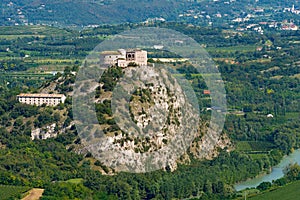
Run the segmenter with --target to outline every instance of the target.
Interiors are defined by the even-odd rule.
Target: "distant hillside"
[[[250,20],[249,23],[258,23],[262,21],[276,22],[289,21],[291,18],[296,25],[300,25],[300,17],[299,10],[300,6],[298,1],[280,0],[261,0],[257,1],[251,0],[240,0],[236,1],[222,0],[121,0],[52,0],[24,0],[20,1],[16,0],[2,0],[0,6],[0,10],[2,14],[0,18],[0,25],[15,25],[42,24],[66,27],[84,27],[105,24],[138,23],[148,21],[170,21],[183,22],[203,26],[209,26],[227,28],[239,25],[238,21],[242,20],[246,21]],[[291,10],[294,4],[294,11]]]
[[[182,0],[171,1],[167,0],[146,0],[142,1],[136,0],[125,1],[119,0],[72,0],[74,1],[66,0],[36,0],[32,1],[26,0],[22,1],[14,0],[3,0],[2,7],[3,18],[1,19],[2,23],[42,23],[62,25],[81,25],[102,24],[106,24],[130,22],[139,22],[147,20],[149,18],[158,18],[162,17],[168,19],[173,19],[178,15],[178,11],[186,8],[186,2]]]

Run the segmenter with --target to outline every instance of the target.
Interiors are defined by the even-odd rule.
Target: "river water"
[[[269,174],[263,174],[258,176],[258,177],[251,179],[248,180],[235,185],[234,184],[234,188],[238,191],[240,191],[247,188],[257,187],[260,183],[265,182],[272,182],[272,180],[275,180],[283,177],[284,176],[283,169],[284,169],[290,164],[296,163],[300,164],[300,148],[289,155],[284,157],[278,165],[274,166]]]

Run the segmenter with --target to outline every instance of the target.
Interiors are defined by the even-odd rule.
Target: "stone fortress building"
[[[66,96],[62,94],[26,94],[22,93],[18,95],[17,96],[17,100],[22,103],[31,105],[35,105],[40,106],[44,104],[48,106],[55,106],[61,103],[64,103],[66,99]]]
[[[134,63],[140,66],[147,66],[147,51],[142,50],[138,49],[126,49],[128,50],[122,49],[117,50],[119,51],[106,51],[102,52],[100,58],[102,62],[103,59],[103,63],[106,65],[116,65],[123,68],[127,67],[130,63]]]

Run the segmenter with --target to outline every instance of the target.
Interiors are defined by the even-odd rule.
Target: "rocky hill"
[[[97,159],[101,161],[102,165],[110,166],[118,171],[130,171],[141,172],[150,171],[156,169],[167,168],[172,171],[176,169],[178,162],[188,164],[191,158],[202,159],[211,159],[218,155],[218,149],[231,148],[232,146],[230,141],[226,135],[219,136],[217,132],[210,130],[210,136],[207,136],[208,132],[208,121],[199,118],[197,113],[184,94],[183,88],[178,83],[176,79],[167,75],[168,73],[162,69],[158,70],[151,67],[140,67],[136,66],[123,69],[116,67],[109,68],[103,75],[96,90],[96,97],[95,101],[98,120],[100,124],[100,130],[85,138],[87,143],[92,145],[86,147]],[[151,166],[144,167],[146,162],[150,162]],[[124,95],[125,91],[130,92],[129,96]],[[97,136],[103,131],[104,137]],[[142,84],[139,80],[143,80]],[[87,138],[95,138],[90,140]]]
[[[136,172],[145,172],[144,162],[151,160],[151,166],[147,168],[147,171],[164,168],[173,171],[177,169],[177,163],[189,164],[191,159],[211,159],[217,156],[220,148],[231,150],[232,144],[225,134],[220,137],[217,133],[211,132],[209,138],[207,135],[208,129],[208,121],[200,118],[184,94],[184,89],[179,84],[177,80],[162,69],[158,70],[152,67],[145,67],[133,66],[124,69],[116,67],[108,68],[100,80],[95,95],[95,106],[101,131],[105,134],[105,138],[92,147],[83,145],[81,141],[87,139],[76,136],[72,143],[67,144],[66,148],[79,154],[88,155],[86,159],[93,165],[93,169],[98,170],[105,174],[112,174],[116,171],[125,171],[132,170]],[[7,129],[12,132],[17,132],[25,128],[33,140],[43,140],[69,134],[76,134],[76,129],[72,117],[72,97],[77,67],[65,69],[63,74],[59,73],[50,81],[34,92],[45,93],[61,93],[68,96],[66,103],[53,107],[43,106],[39,107],[20,104],[16,104],[14,111],[17,118],[12,118]],[[130,91],[130,96],[123,96],[123,90]],[[21,120],[26,123],[26,127],[18,127]],[[19,113],[25,113],[24,116],[17,116]],[[125,113],[127,108],[130,113]],[[143,80],[142,84],[139,80]]]

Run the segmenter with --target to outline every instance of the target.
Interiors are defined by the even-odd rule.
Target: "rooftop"
[[[60,98],[65,96],[62,94],[39,94],[41,93],[35,94],[28,94],[22,93],[16,96],[19,97],[34,97],[43,98],[41,97],[46,98]]]

